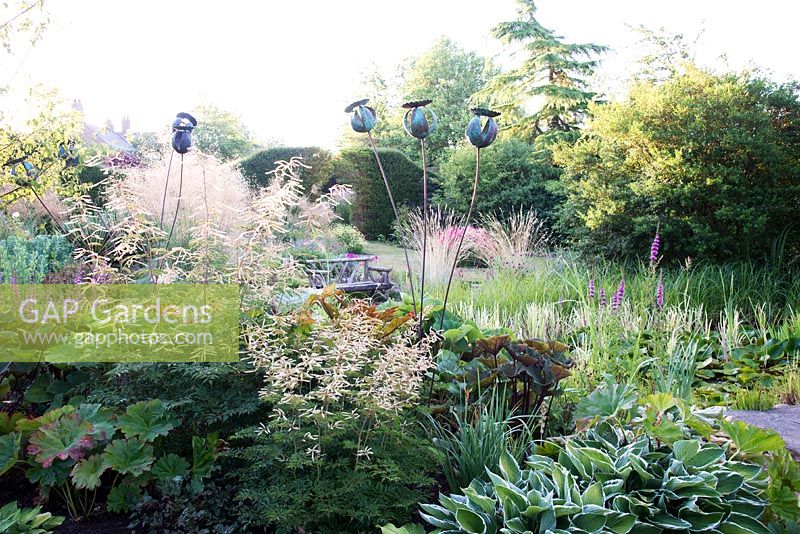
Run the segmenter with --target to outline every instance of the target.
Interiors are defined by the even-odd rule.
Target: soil
[[[131,532],[127,527],[129,521],[127,515],[111,514],[105,514],[107,515],[93,516],[87,521],[83,521],[76,523],[67,518],[61,526],[53,531],[58,534],[129,534]]]

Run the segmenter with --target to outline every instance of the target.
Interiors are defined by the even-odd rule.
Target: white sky
[[[204,100],[240,114],[251,131],[260,139],[280,138],[288,144],[333,146],[346,117],[342,108],[362,95],[357,93],[359,74],[372,63],[389,67],[428,48],[437,37],[445,34],[469,49],[493,56],[501,50],[489,31],[498,22],[515,18],[515,0],[264,0],[260,1],[50,0],[53,24],[33,49],[21,44],[2,75],[0,86],[8,79],[18,88],[40,83],[59,88],[64,99],[81,98],[89,121],[100,124],[110,117],[118,128],[121,115],[130,114],[133,131],[155,131],[169,124],[177,111],[187,110]],[[777,80],[800,77],[797,40],[800,3],[790,0],[676,0],[668,1],[646,0],[538,0],[538,20],[573,41],[594,42],[613,47],[598,75],[603,85],[612,85],[629,74],[636,36],[626,25],[663,26],[669,31],[693,35],[705,27],[697,52],[702,63],[723,66],[719,56],[725,54],[730,67],[758,66],[771,70]]]

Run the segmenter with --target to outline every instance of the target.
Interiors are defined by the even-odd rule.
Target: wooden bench
[[[349,293],[365,293],[371,297],[378,296],[384,297],[394,286],[390,279],[391,268],[371,266],[369,262],[374,261],[375,257],[363,255],[354,255],[346,257],[318,260],[309,260],[305,262],[311,288],[321,289],[329,285],[334,285],[339,289]]]

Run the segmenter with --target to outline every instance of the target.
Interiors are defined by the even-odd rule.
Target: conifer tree
[[[594,44],[575,44],[565,43],[562,37],[541,25],[535,17],[536,7],[533,0],[519,0],[518,20],[500,23],[493,30],[493,35],[508,45],[522,47],[516,53],[525,54],[524,61],[518,68],[495,76],[477,96],[490,99],[493,109],[501,111],[510,122],[505,125],[511,133],[527,140],[545,144],[561,140],[574,141],[578,135],[577,131],[585,116],[588,105],[597,95],[588,88],[587,81],[598,65],[597,55],[607,50],[605,46]],[[525,109],[532,106],[539,108],[534,113],[527,113]]]

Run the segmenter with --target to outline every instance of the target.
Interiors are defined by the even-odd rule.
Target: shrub
[[[558,185],[559,171],[548,162],[534,159],[532,146],[518,139],[500,139],[481,153],[481,175],[475,210],[477,214],[510,214],[516,211],[535,210],[543,220],[553,218],[558,197],[554,192]],[[470,202],[475,171],[475,149],[470,146],[461,146],[453,151],[441,168],[441,189],[437,195],[437,199],[460,213],[466,213]]]
[[[344,252],[349,252],[359,254],[364,252],[366,245],[366,241],[362,233],[356,228],[352,226],[344,224],[338,224],[333,227],[333,236]]]
[[[257,152],[239,161],[237,165],[240,171],[251,187],[258,188],[267,186],[271,179],[270,173],[275,170],[277,161],[289,161],[295,157],[301,158],[304,165],[308,167],[299,169],[298,173],[305,191],[310,194],[319,194],[328,182],[331,174],[332,156],[327,150],[317,147],[272,147]]]
[[[17,283],[41,283],[47,275],[64,267],[70,259],[72,247],[64,236],[39,235],[27,240],[17,236],[9,236],[4,240],[0,242],[0,272],[3,282],[15,281]]]
[[[797,85],[777,85],[749,74],[714,74],[691,66],[662,83],[644,81],[633,84],[625,100],[592,107],[594,116],[576,144],[556,147],[553,160],[565,169],[562,178],[568,197],[559,225],[587,252],[629,257],[647,250],[651,238],[659,224],[665,258],[682,259],[688,256],[721,259],[768,255],[772,244],[796,220],[796,207],[800,202],[800,102]],[[800,233],[791,230],[786,236],[785,251],[798,252]]]
[[[395,218],[386,192],[384,183],[371,150],[364,148],[355,148],[342,151],[336,169],[337,182],[351,185],[355,196],[352,206],[352,223],[369,239],[376,239],[380,236],[387,237],[391,235]],[[379,155],[397,206],[418,206],[422,197],[422,170],[400,151],[389,149],[379,149]]]

